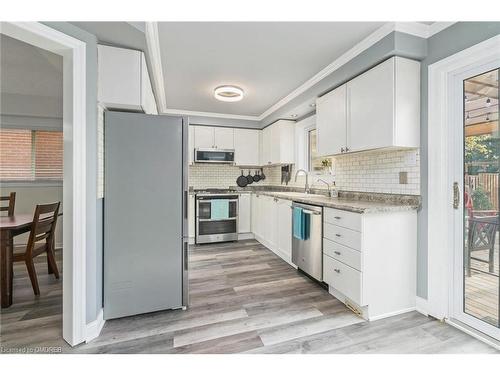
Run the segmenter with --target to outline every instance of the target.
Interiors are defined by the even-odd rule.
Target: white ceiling
[[[273,105],[384,24],[383,22],[234,22],[202,22],[192,23],[158,22],[158,29],[167,107],[176,110],[222,113],[234,115],[259,116]],[[245,91],[245,97],[241,102],[233,103],[218,102],[213,96],[213,89],[222,84],[232,84],[242,87]]]

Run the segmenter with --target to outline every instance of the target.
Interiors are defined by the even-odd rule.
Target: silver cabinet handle
[[[335,234],[335,236],[340,237],[341,237],[341,234]]]
[[[335,216],[334,218],[338,220],[342,219],[341,218],[340,216]]]
[[[335,269],[333,270],[337,273],[340,273],[340,269]]]
[[[334,251],[335,254],[340,256],[341,254],[342,253],[338,251]]]

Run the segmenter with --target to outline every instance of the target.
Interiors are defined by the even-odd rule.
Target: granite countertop
[[[329,198],[325,189],[312,189],[312,195],[307,195],[303,193],[303,189],[293,187],[273,186],[269,186],[250,187],[244,188],[231,187],[227,190],[236,191],[239,193],[254,193],[302,203],[315,205],[343,210],[358,213],[396,212],[403,211],[411,211],[420,209],[420,196],[414,195],[392,194],[364,192],[359,192],[339,191],[339,198]],[[197,192],[191,190],[189,194],[194,194]]]
[[[364,200],[349,198],[332,198],[325,196],[311,195],[313,196],[299,195],[287,192],[256,191],[259,195],[263,195],[290,200],[301,203],[316,205],[358,213],[370,213],[389,212],[410,211],[419,209],[419,203],[400,202],[402,203]]]

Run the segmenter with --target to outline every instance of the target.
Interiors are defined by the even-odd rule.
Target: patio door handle
[[[458,209],[459,208],[460,200],[460,191],[459,187],[458,182],[454,182],[453,185],[453,207],[454,209]]]

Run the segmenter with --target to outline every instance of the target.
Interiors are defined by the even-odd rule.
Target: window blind
[[[0,129],[0,180],[5,181],[25,181],[48,180],[62,180],[63,174],[63,136],[62,131],[49,131],[6,129]]]

